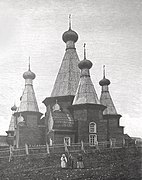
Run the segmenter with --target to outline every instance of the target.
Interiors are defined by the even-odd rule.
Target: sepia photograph
[[[142,180],[142,0],[43,0],[0,0],[0,117],[0,180]]]

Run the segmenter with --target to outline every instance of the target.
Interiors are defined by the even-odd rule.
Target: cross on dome
[[[103,65],[103,79],[99,82],[100,86],[103,86],[107,85],[107,87],[110,83],[110,80],[105,78],[105,72],[106,74],[105,69],[105,65]]]
[[[84,59],[81,61],[80,62],[78,65],[79,68],[82,69],[90,69],[92,66],[93,65],[91,61],[86,59],[86,50],[85,46],[86,48],[86,44],[85,42],[83,46],[84,50]]]
[[[69,16],[69,30],[63,33],[63,34],[62,38],[65,43],[69,41],[73,41],[74,43],[77,42],[78,38],[78,34],[74,31],[71,29],[71,13]]]
[[[71,14],[69,14],[69,29],[71,29]]]
[[[30,55],[29,57],[29,72],[30,70]]]

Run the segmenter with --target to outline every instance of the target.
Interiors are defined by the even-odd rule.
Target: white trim
[[[90,122],[89,125],[89,133],[96,133],[96,123],[94,122]],[[92,130],[93,128],[93,132]],[[91,126],[92,126],[92,127],[91,128]]]

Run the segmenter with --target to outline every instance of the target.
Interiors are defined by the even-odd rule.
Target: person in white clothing
[[[61,168],[66,168],[67,166],[67,159],[65,155],[66,154],[62,154],[61,159]]]

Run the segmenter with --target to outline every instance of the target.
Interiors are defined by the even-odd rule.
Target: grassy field
[[[32,155],[20,157],[14,157],[12,161],[9,164],[8,159],[1,159],[0,166],[0,180],[5,180],[3,179],[12,180],[20,180],[24,179],[31,180],[70,180],[130,180],[141,180],[141,168],[142,152],[140,148],[138,149],[133,147],[133,148],[112,149],[108,149],[100,151],[97,150],[93,152],[83,154],[84,165],[85,165],[84,169],[76,169],[76,160],[77,154],[75,153],[72,154],[74,158],[74,169],[61,169],[60,164],[60,159],[61,155],[60,153],[47,155],[46,154]]]

